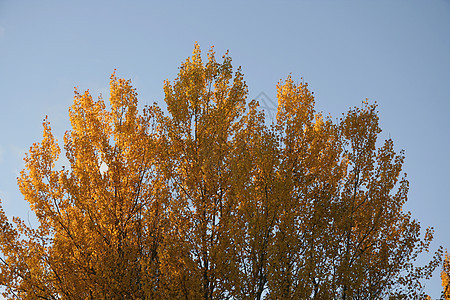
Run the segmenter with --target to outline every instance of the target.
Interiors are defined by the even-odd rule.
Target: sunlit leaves
[[[137,93],[130,81],[111,76],[109,103],[93,99],[89,92],[75,92],[74,103],[69,112],[72,128],[64,135],[64,149],[69,165],[60,169],[55,166],[61,151],[46,119],[43,140],[31,147],[18,183],[22,193],[36,215],[40,226],[33,228],[16,218],[13,225],[0,210],[0,271],[0,284],[7,287],[7,296],[28,299],[363,299],[418,297],[423,294],[421,279],[427,278],[440,262],[439,250],[427,266],[418,268],[412,263],[420,253],[428,250],[433,234],[430,228],[422,238],[419,223],[402,210],[407,198],[409,184],[403,171],[404,153],[396,153],[393,140],[377,141],[380,131],[376,105],[364,102],[360,108],[352,108],[337,121],[315,110],[315,100],[306,83],[296,83],[291,76],[277,85],[278,109],[276,121],[268,126],[256,100],[247,101],[247,87],[240,69],[234,70],[228,52],[218,62],[211,48],[204,63],[199,45],[195,45],[193,55],[182,64],[176,80],[163,82],[168,115],[155,104],[139,111]],[[449,283],[444,268],[443,285]]]
[[[448,253],[446,253],[443,266],[441,273],[441,277],[443,290],[443,296],[446,300],[450,299],[450,257]]]

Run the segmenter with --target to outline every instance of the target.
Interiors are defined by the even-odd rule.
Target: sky
[[[397,152],[404,148],[406,157],[404,169],[410,182],[409,200],[405,208],[425,227],[432,226],[436,230],[432,250],[441,245],[450,249],[450,232],[447,221],[450,210],[450,160],[449,156],[450,136],[450,0],[417,1],[413,0],[347,1],[171,1],[22,1],[0,0],[0,197],[7,216],[29,217],[30,212],[18,189],[16,179],[24,165],[23,158],[32,143],[41,141],[43,120],[47,114],[55,135],[61,141],[65,130],[69,129],[68,110],[72,103],[75,85],[82,91],[89,89],[94,97],[108,94],[109,77],[115,68],[119,77],[130,79],[137,90],[141,106],[155,102],[163,106],[163,80],[174,80],[182,62],[191,54],[196,41],[205,54],[213,44],[218,58],[228,49],[235,67],[241,66],[249,89],[249,99],[264,97],[268,106],[276,102],[276,83],[291,74],[296,82],[305,81],[314,93],[318,111],[337,117],[366,100],[378,103],[382,139],[393,138]],[[427,284],[426,291],[434,298],[440,297],[440,279],[438,270]]]

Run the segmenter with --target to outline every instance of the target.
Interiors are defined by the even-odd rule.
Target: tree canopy
[[[277,85],[278,109],[275,122],[267,124],[256,100],[247,101],[247,87],[240,69],[234,70],[227,52],[218,63],[212,48],[203,63],[200,48],[196,45],[192,56],[183,63],[175,80],[164,82],[166,113],[156,103],[139,111],[136,91],[130,81],[111,76],[109,104],[100,97],[95,101],[89,92],[75,91],[74,103],[69,112],[72,128],[64,134],[63,152],[69,165],[59,168],[55,166],[62,152],[47,119],[43,123],[43,141],[33,144],[25,158],[25,168],[17,179],[21,192],[35,214],[39,225],[34,228],[16,217],[11,222],[0,209],[0,284],[6,288],[5,296],[15,299],[262,299],[410,299],[424,296],[422,283],[440,263],[440,250],[426,266],[416,267],[414,261],[420,253],[427,251],[433,236],[432,228],[421,232],[420,224],[402,209],[407,199],[408,181],[402,171],[404,152],[395,152],[393,140],[377,141],[380,131],[376,106],[365,101],[361,107],[352,108],[339,119],[324,116],[315,110],[315,100],[306,83],[297,83],[289,76]]]

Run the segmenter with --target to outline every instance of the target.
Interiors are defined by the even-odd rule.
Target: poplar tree
[[[240,68],[234,71],[227,52],[218,63],[212,48],[203,63],[200,47],[196,45],[192,56],[182,63],[176,80],[163,82],[167,113],[155,103],[139,111],[136,91],[130,81],[111,76],[109,104],[100,97],[95,101],[89,92],[75,91],[74,103],[69,112],[71,127],[64,135],[63,152],[68,162],[67,166],[57,167],[61,150],[46,118],[43,123],[43,140],[31,147],[25,158],[25,168],[18,179],[19,188],[37,218],[37,226],[28,225],[19,218],[9,219],[0,209],[0,285],[6,289],[4,295],[10,299],[408,299],[424,297],[422,281],[440,264],[441,249],[426,266],[418,267],[413,264],[420,253],[428,250],[433,237],[432,228],[421,232],[419,223],[403,210],[407,197],[409,183],[402,169],[405,157],[403,151],[395,152],[393,140],[377,141],[381,131],[376,106],[364,101],[361,107],[352,108],[339,119],[324,116],[315,110],[315,100],[306,83],[297,83],[289,76],[277,85],[278,110],[276,120],[268,125],[256,99],[247,102],[248,90]],[[448,283],[448,270],[444,269],[443,282]]]

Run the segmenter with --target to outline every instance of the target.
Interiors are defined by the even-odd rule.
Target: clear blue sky
[[[72,102],[74,85],[84,90],[89,88],[96,97],[100,93],[108,95],[109,76],[116,67],[119,77],[131,78],[139,94],[141,103],[163,102],[162,80],[175,78],[180,63],[191,54],[196,40],[205,52],[214,44],[219,58],[228,48],[236,67],[241,65],[249,88],[249,97],[254,99],[261,91],[275,100],[275,84],[291,73],[298,81],[302,76],[316,95],[317,109],[337,117],[351,106],[360,105],[365,98],[378,102],[383,131],[381,138],[393,137],[397,150],[406,150],[405,168],[411,185],[407,207],[423,226],[434,226],[436,231],[434,248],[440,245],[450,249],[450,232],[448,228],[448,216],[450,212],[450,160],[449,156],[450,136],[450,0],[411,1],[154,1],[23,1],[0,0],[0,196],[8,216],[18,215],[27,218],[27,205],[18,191],[15,178],[23,167],[22,157],[31,144],[41,140],[43,118],[48,115],[57,137],[61,140],[63,132],[68,128],[68,109]],[[437,271],[426,290],[436,299],[440,294],[440,279]]]

